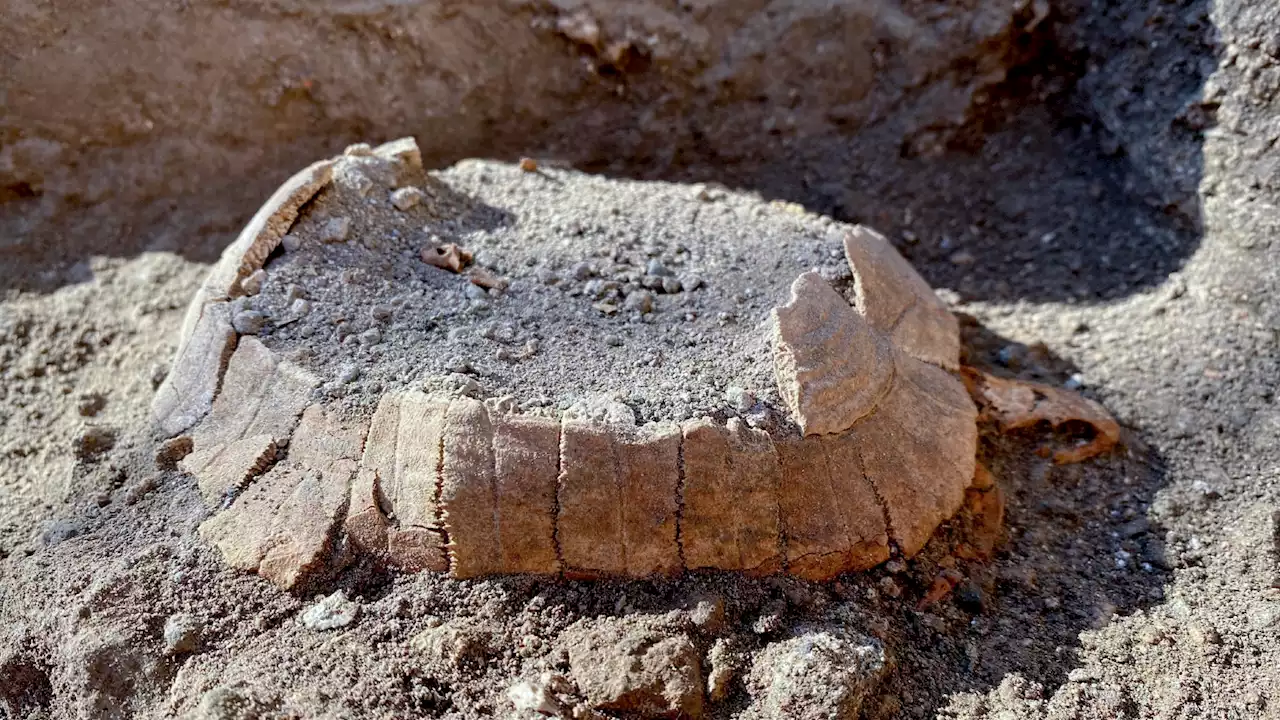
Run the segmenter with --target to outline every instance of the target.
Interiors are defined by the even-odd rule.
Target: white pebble
[[[327,220],[320,230],[320,240],[327,243],[342,242],[347,239],[350,229],[350,219],[346,217],[337,217]]]
[[[312,630],[323,631],[342,628],[353,622],[359,614],[359,605],[347,599],[343,590],[338,590],[306,610],[302,616],[303,625]]]
[[[410,186],[398,189],[392,192],[390,197],[391,201],[395,208],[401,211],[406,211],[418,205],[425,197],[423,191],[418,188]]]

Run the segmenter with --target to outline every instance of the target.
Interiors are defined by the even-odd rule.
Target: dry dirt
[[[0,5],[0,616],[0,717],[468,717],[516,715],[514,706],[617,715],[1020,718],[1248,718],[1280,716],[1280,328],[1276,158],[1280,6],[1270,2],[987,3],[445,3],[133,2],[51,5],[11,0]],[[1007,501],[1003,541],[986,561],[969,515],[942,529],[919,558],[824,584],[710,574],[672,582],[455,581],[433,576],[349,575],[323,605],[226,568],[193,531],[206,514],[191,478],[158,468],[145,414],[192,287],[273,185],[296,168],[354,142],[412,135],[434,139],[426,156],[438,168],[461,156],[533,156],[619,176],[719,182],[878,227],[964,315],[969,362],[1018,376],[1079,387],[1108,406],[1126,426],[1123,450],[1081,465],[1055,466],[1035,454],[1044,433],[985,439],[983,452]],[[922,608],[939,576],[954,590]]]

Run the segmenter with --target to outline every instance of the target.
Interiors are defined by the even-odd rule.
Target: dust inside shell
[[[330,575],[358,555],[406,571],[446,572],[460,578],[523,572],[585,578],[670,576],[697,570],[785,573],[819,581],[920,551],[937,526],[959,510],[975,470],[976,410],[957,377],[959,340],[955,318],[882,235],[741,193],[725,192],[707,204],[677,186],[610,180],[559,169],[527,174],[515,166],[475,161],[427,174],[411,138],[311,165],[275,193],[194,293],[171,374],[154,402],[155,422],[165,434],[189,433],[193,449],[179,465],[194,476],[212,512],[200,530],[232,566],[259,573],[286,589]],[[424,250],[450,243],[472,255],[468,265],[423,262]],[[230,319],[248,310],[266,318],[256,335],[239,335]],[[305,296],[310,312],[290,311]],[[291,252],[275,252],[288,233]]]

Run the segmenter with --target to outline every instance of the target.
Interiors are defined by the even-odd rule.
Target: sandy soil
[[[157,468],[145,414],[192,286],[263,195],[263,185],[362,133],[375,141],[404,133],[398,117],[335,123],[287,152],[240,148],[226,196],[196,202],[187,185],[209,175],[159,162],[148,144],[137,165],[185,179],[167,196],[160,180],[140,198],[76,196],[82,182],[110,183],[106,150],[79,176],[64,169],[67,194],[5,168],[0,360],[0,717],[472,717],[515,714],[507,689],[523,681],[541,685],[566,714],[654,714],[662,704],[712,717],[769,716],[768,696],[751,667],[786,669],[785,643],[818,627],[850,633],[864,660],[847,689],[865,717],[1039,718],[1280,717],[1280,374],[1280,267],[1275,246],[1277,51],[1269,31],[1280,18],[1274,2],[1212,7],[1191,3],[1059,4],[1027,57],[928,152],[883,151],[878,136],[801,128],[719,164],[713,153],[659,162],[643,152],[622,153],[612,172],[677,180],[714,178],[878,228],[965,314],[969,360],[1020,376],[1081,386],[1127,425],[1124,449],[1083,465],[1054,466],[1034,455],[1045,436],[987,437],[983,450],[1008,501],[1003,542],[989,561],[970,552],[978,532],[967,515],[941,530],[920,558],[826,584],[721,575],[664,583],[561,583],[520,578],[471,582],[354,572],[340,581],[355,614],[308,612],[316,598],[283,594],[258,578],[233,572],[193,532],[206,513],[190,478]],[[682,671],[637,670],[663,699],[612,711],[590,671],[629,653]],[[926,608],[918,605],[944,569],[964,577],[951,594]],[[502,150],[553,154],[546,138],[508,136]],[[725,678],[724,696],[676,691],[711,677]],[[16,146],[18,120],[6,110],[5,150]],[[827,707],[813,697],[796,715],[821,717]]]

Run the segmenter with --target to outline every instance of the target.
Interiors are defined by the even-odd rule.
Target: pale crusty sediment
[[[764,430],[737,417],[643,424],[520,414],[512,403],[403,390],[385,392],[372,415],[341,415],[316,399],[317,377],[250,337],[237,338],[229,320],[229,302],[289,230],[301,207],[327,183],[368,183],[351,168],[367,163],[391,187],[422,168],[415,144],[409,138],[379,147],[349,147],[346,160],[317,163],[288,181],[256,216],[195,295],[174,368],[156,398],[156,423],[169,434],[190,430],[194,450],[180,463],[197,481],[213,513],[200,529],[234,567],[253,570],[286,589],[333,573],[361,557],[401,570],[447,572],[460,579],[510,573],[552,574],[578,578],[674,576],[686,571],[784,572],[817,581],[919,552],[935,529],[959,509],[975,471],[976,410],[957,377],[959,338],[956,320],[884,238],[861,226],[846,233],[844,247],[854,281],[850,298],[816,272],[803,272],[791,285],[789,299],[775,308],[767,325],[778,392],[794,425]]]

